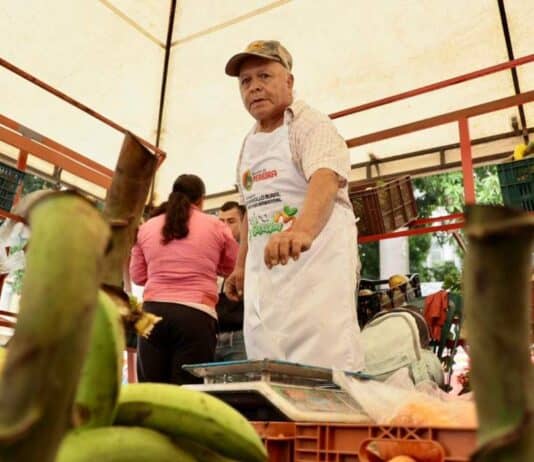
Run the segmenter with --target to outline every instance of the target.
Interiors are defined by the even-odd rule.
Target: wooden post
[[[523,212],[495,206],[471,206],[466,209],[466,232],[469,239],[464,268],[464,291],[469,350],[472,364],[471,378],[475,396],[479,421],[479,448],[471,460],[475,462],[523,462],[534,461],[534,368],[530,362],[529,336],[531,293],[531,255],[534,232],[534,216]]]

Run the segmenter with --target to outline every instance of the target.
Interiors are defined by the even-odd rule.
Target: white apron
[[[285,123],[274,132],[251,134],[246,139],[239,173],[247,209],[249,230],[244,293],[244,330],[247,359],[274,359],[324,367],[357,371],[363,369],[363,354],[355,306],[358,260],[355,219],[352,212],[336,203],[328,223],[314,241],[310,250],[302,253],[298,261],[290,260],[286,266],[278,265],[269,270],[264,262],[264,249],[272,233],[286,230],[301,210],[308,184],[293,163],[289,146],[288,127]]]

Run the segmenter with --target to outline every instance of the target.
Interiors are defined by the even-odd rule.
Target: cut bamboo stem
[[[479,448],[471,458],[474,462],[534,462],[534,382],[529,350],[530,285],[532,240],[534,233],[534,217],[529,214],[501,207],[483,206],[471,206],[466,209],[466,231],[469,241],[465,262],[464,283],[466,322],[472,367],[471,376],[476,402],[479,421]]]
[[[16,329],[9,348],[4,370],[0,380],[0,461],[29,461],[52,462],[59,444],[70,423],[73,400],[88,344],[91,324],[101,278],[103,256],[109,244],[110,234],[109,227],[95,207],[85,199],[75,193],[54,193],[38,202],[30,212],[31,239],[27,255],[27,264]]]
[[[110,188],[107,195],[104,210],[104,215],[109,221],[112,227],[112,247],[105,260],[103,278],[103,284],[117,288],[123,289],[123,268],[128,259],[130,251],[135,239],[136,233],[146,202],[150,186],[156,170],[158,158],[147,149],[131,133],[126,133]]]
[[[131,133],[126,133],[110,188],[107,195],[103,214],[112,226],[112,244],[111,249],[104,262],[103,288],[116,304],[123,318],[125,328],[129,331],[136,331],[139,335],[147,336],[152,329],[157,320],[154,316],[141,310],[132,309],[129,302],[129,298],[124,289],[129,282],[124,280],[125,270],[128,265],[130,251],[135,240],[137,231],[147,199],[149,190],[158,164],[158,158],[147,149]]]

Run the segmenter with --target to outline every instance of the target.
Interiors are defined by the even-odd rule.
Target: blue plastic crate
[[[528,157],[521,160],[508,162],[497,165],[497,170],[503,198],[503,201],[506,206],[528,211],[534,211],[534,157]]]

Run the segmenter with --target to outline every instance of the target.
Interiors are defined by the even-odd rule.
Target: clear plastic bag
[[[334,372],[334,382],[355,399],[374,422],[381,425],[422,426],[476,428],[477,424],[475,405],[471,395],[464,395],[460,397],[448,395],[431,382],[422,382],[415,387],[409,376],[408,370],[403,368],[396,372],[385,382],[358,379],[339,371]]]

